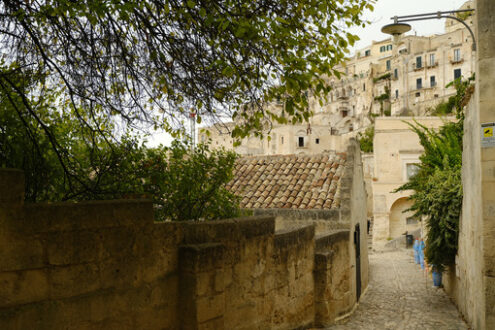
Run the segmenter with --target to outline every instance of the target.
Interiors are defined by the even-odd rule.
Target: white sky
[[[396,15],[398,16],[428,13],[440,11],[445,11],[458,9],[467,0],[378,0],[375,4],[375,8],[373,12],[364,13],[364,17],[372,23],[364,28],[354,28],[350,30],[361,38],[353,47],[352,51],[360,49],[370,45],[373,40],[377,41],[385,39],[390,36],[382,33],[381,32],[381,27],[392,22],[390,18]],[[409,22],[413,29],[407,34],[413,34],[417,31],[417,35],[429,35],[437,33],[443,33],[444,29],[445,19],[437,19],[413,22]]]
[[[441,11],[445,11],[458,9],[466,0],[378,0],[375,4],[375,8],[373,12],[365,12],[364,17],[372,23],[364,28],[354,28],[350,31],[359,36],[361,40],[357,41],[351,52],[369,46],[373,40],[378,41],[388,38],[389,36],[381,32],[381,27],[392,22],[391,17],[397,15],[397,16],[427,13]],[[407,34],[428,35],[444,32],[445,18],[438,20],[428,20],[408,23],[412,25],[412,30]],[[158,146],[159,144],[170,145],[172,140],[169,134],[154,132],[152,136],[148,138],[148,146]]]

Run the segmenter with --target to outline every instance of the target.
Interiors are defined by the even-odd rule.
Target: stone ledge
[[[313,240],[315,232],[315,225],[310,225],[305,227],[304,227],[293,230],[280,231],[275,234],[275,238],[274,242],[275,248],[281,249],[287,247],[295,245],[299,245],[304,242],[308,242]]]
[[[53,203],[44,203],[26,204],[24,208],[24,219],[20,220],[16,225],[19,232],[32,233],[54,232],[61,231],[76,231],[84,229],[113,227],[126,226],[144,226],[153,224],[154,214],[151,200],[108,200],[106,201],[91,201],[76,203],[67,202]]]
[[[223,259],[225,248],[223,244],[219,243],[205,243],[201,244],[197,244],[181,245],[179,248],[179,256],[181,272],[187,272],[198,273],[217,269],[223,267]]]
[[[182,222],[178,224],[183,228],[184,238],[184,244],[194,244],[212,242],[218,242],[224,240],[239,240],[262,236],[273,235],[275,231],[275,219],[271,216],[258,216],[254,217],[247,217],[232,219],[210,221],[194,222]]]
[[[339,209],[332,209],[328,210],[318,209],[306,209],[302,210],[294,209],[255,209],[254,212],[255,216],[263,216],[261,215],[278,217],[279,216],[289,220],[315,220],[336,221],[340,221],[340,213]]]
[[[327,235],[323,235],[316,237],[315,242],[315,250],[319,252],[328,249],[329,247],[342,241],[349,240],[350,231],[348,230],[340,230],[342,231],[337,231]]]

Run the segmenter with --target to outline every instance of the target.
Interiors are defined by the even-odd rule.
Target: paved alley
[[[431,276],[426,283],[420,266],[413,263],[412,250],[402,250],[390,252],[375,252],[370,254],[370,281],[368,290],[362,298],[360,303],[353,315],[349,318],[341,321],[329,329],[431,329],[468,329],[456,308],[442,289],[433,288]]]

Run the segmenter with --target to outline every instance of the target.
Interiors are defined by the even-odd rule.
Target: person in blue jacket
[[[420,246],[419,239],[420,238],[416,237],[413,246],[413,250],[415,263],[418,264],[420,263],[420,259],[419,254],[420,253],[419,248]]]
[[[422,237],[419,242],[419,256],[421,268],[424,270],[425,266],[424,257],[424,253],[425,245]]]

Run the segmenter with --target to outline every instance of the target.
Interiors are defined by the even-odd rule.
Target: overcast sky
[[[428,13],[440,11],[445,11],[458,9],[467,0],[417,0],[413,1],[401,0],[378,0],[375,4],[375,8],[373,12],[369,12],[365,13],[364,17],[373,23],[363,28],[355,28],[351,30],[361,38],[354,47],[353,51],[367,46],[374,40],[376,41],[384,39],[390,36],[381,33],[381,27],[392,22],[390,18],[396,15],[398,16]],[[412,29],[408,34],[413,34],[417,31],[417,35],[429,35],[444,32],[445,19],[435,20],[437,19],[414,22],[410,22]]]
[[[392,0],[378,0],[375,4],[375,8],[373,12],[365,12],[364,17],[373,23],[363,28],[355,28],[351,30],[361,38],[355,45],[351,51],[353,52],[357,49],[363,48],[370,44],[373,40],[377,41],[389,37],[381,32],[381,26],[391,23],[390,17],[397,15],[397,16],[428,13],[432,12],[452,10],[458,9],[465,1],[465,0]],[[439,20],[429,20],[409,23],[412,25],[412,29],[408,34],[427,35],[444,32],[445,19]],[[161,143],[166,145],[170,145],[172,138],[167,134],[161,134],[155,133],[149,140],[148,145],[155,146]]]

